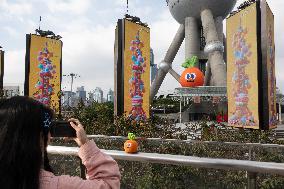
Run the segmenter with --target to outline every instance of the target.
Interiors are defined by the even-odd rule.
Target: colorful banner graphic
[[[140,121],[145,120],[149,117],[149,111],[150,103],[149,105],[150,85],[150,30],[149,28],[133,22],[129,21],[125,19],[124,22],[125,37],[124,44],[124,60],[123,64],[124,74],[124,110],[127,114],[128,117],[136,121]]]
[[[227,72],[228,114],[228,125],[236,127],[259,129],[259,99],[258,66],[258,49],[257,42],[258,44],[257,27],[257,4],[254,3],[227,19],[227,50],[228,56],[227,65],[228,67]]]
[[[46,105],[50,106],[55,112],[59,113],[60,109],[60,102],[61,80],[62,72],[61,68],[62,52],[62,42],[59,40],[43,37],[36,35],[27,35],[27,42],[26,69],[25,94],[36,99]]]
[[[274,16],[271,10],[266,2],[264,4],[266,12],[265,11],[266,17],[262,19],[267,19],[265,20],[266,26],[265,24],[266,30],[266,40],[267,38],[266,45],[266,52],[262,52],[266,54],[267,73],[268,89],[268,97],[269,117],[269,128],[275,128],[278,122],[277,120],[276,99],[276,87],[275,66],[275,53],[274,32]]]

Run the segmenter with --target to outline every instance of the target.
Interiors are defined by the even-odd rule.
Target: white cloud
[[[78,78],[77,83],[82,83],[82,85],[85,85],[87,90],[94,90],[96,86],[100,86],[107,90],[113,87],[114,80],[113,75],[113,58],[114,32],[115,26],[113,25],[106,26],[98,25],[95,27],[88,27],[81,24],[80,30],[74,31],[68,30],[62,33],[64,43],[63,54],[63,73],[67,74],[73,72],[74,72],[82,76]],[[63,84],[69,88],[68,83],[69,79],[65,78],[67,79],[63,79],[64,83]]]
[[[47,3],[48,9],[49,7],[50,12],[54,13],[59,12],[73,14],[84,14],[89,9],[91,4],[91,0],[48,0]]]
[[[24,77],[25,79],[24,73],[25,67],[24,60],[23,62],[25,55],[25,49],[20,49],[18,50],[6,51],[5,53],[4,76],[4,84],[9,85],[17,85],[22,87],[24,83]]]
[[[13,28],[8,26],[4,26],[3,29],[4,30],[12,37],[18,37],[22,34]]]
[[[7,1],[8,0],[0,0],[0,10],[1,10],[0,14],[6,13],[10,15],[20,15],[31,14],[32,12],[32,4],[25,1],[15,2],[12,3]]]
[[[124,0],[115,0],[114,3],[116,5],[122,6],[126,6],[126,1]]]
[[[156,15],[156,12],[151,5],[152,4],[142,2],[144,1],[138,0],[129,0],[128,13],[127,12],[127,7],[126,0],[114,0],[115,9],[107,9],[106,7],[105,11],[108,11],[111,15],[113,11],[116,13],[121,13],[122,15],[126,13],[132,15],[140,17],[143,22],[155,19]],[[159,15],[158,13],[157,15]]]

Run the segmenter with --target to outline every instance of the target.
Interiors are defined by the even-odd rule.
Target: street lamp
[[[65,77],[71,77],[71,94],[73,91],[73,84],[74,78],[81,77],[80,75],[73,73],[71,73],[67,75],[62,75]]]
[[[67,75],[62,75],[65,77],[71,77],[71,95],[69,96],[68,94],[68,106],[70,106],[70,99],[73,94],[73,84],[74,78],[82,77],[80,75],[73,73],[71,73]]]

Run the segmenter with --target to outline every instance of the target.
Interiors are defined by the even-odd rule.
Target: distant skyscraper
[[[88,98],[86,102],[86,105],[92,105],[92,104],[94,101],[94,93],[92,92],[88,92]]]
[[[100,87],[96,87],[96,89],[94,91],[94,101],[98,102],[99,103],[103,103],[103,92],[101,88]]]
[[[150,54],[150,66],[151,66],[150,71],[150,75],[151,85],[153,81],[154,80],[158,70],[157,64],[154,63],[154,55],[153,50],[151,47]]]
[[[150,65],[152,66],[154,63],[154,53],[152,47],[150,50]]]
[[[91,92],[88,93],[89,97],[89,102],[93,102],[94,100],[94,94]]]
[[[83,100],[84,103],[86,100],[86,91],[84,90],[84,86],[80,86],[82,87],[78,87],[76,92],[76,96],[80,99]]]
[[[8,98],[15,96],[21,95],[20,94],[20,87],[18,86],[4,86],[3,88],[4,92],[4,96]]]
[[[110,89],[107,95],[107,102],[114,102],[114,91],[113,91]]]
[[[61,100],[63,108],[64,107],[74,107],[77,102],[76,93],[69,91],[63,91],[63,95]]]

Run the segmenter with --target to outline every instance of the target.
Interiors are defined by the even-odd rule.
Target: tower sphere
[[[206,9],[210,9],[212,12],[214,17],[218,17],[221,16],[224,18],[232,11],[235,5],[237,0],[168,0],[168,4],[170,11],[172,15],[180,24],[184,23],[186,17],[193,17],[199,20],[200,20],[200,15],[202,10]]]

